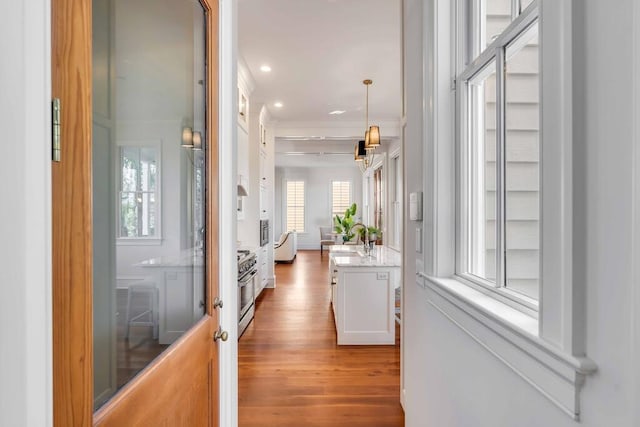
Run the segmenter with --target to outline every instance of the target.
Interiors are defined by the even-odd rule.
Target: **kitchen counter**
[[[135,265],[137,266],[144,267],[202,267],[204,255],[202,250],[198,249],[188,249],[172,256],[162,256],[145,260]]]
[[[363,246],[351,245],[335,245],[330,247],[330,255],[337,267],[401,267],[401,258],[400,253],[385,246],[375,246],[371,253],[366,254]]]

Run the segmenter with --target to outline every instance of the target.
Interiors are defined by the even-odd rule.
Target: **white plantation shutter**
[[[351,181],[332,181],[332,219],[336,215],[344,215],[344,213],[351,205]]]
[[[290,231],[305,232],[305,227],[304,221],[305,215],[305,185],[304,181],[286,181],[286,230]]]

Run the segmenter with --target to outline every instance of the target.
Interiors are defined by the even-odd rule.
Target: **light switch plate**
[[[389,273],[387,272],[380,272],[378,273],[377,274],[377,280],[388,280],[389,277]]]
[[[422,221],[422,191],[417,191],[419,192],[414,192],[410,193],[409,198],[409,214],[410,220],[415,221]]]

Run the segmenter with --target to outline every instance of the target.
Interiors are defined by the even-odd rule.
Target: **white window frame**
[[[116,217],[116,245],[160,245],[162,242],[162,142],[159,140],[137,140],[135,141],[118,141],[116,144],[115,162],[116,166],[115,176],[116,182],[115,201]],[[156,234],[151,237],[120,237],[121,207],[120,195],[122,186],[121,178],[122,180],[122,162],[121,149],[124,147],[134,147],[139,149],[146,148],[151,148],[155,150],[156,154],[157,178],[155,195],[157,208],[156,215]]]
[[[456,121],[462,82],[456,72],[457,66],[464,63],[462,56],[465,37],[457,37],[456,28],[465,28],[469,2],[475,0],[434,0],[425,22],[425,60],[435,66],[425,81],[424,98],[430,100],[431,107],[424,114],[424,220],[425,234],[423,258],[417,262],[418,271],[416,284],[426,290],[427,302],[571,417],[579,420],[580,410],[580,391],[585,379],[598,368],[586,355],[584,290],[581,281],[573,278],[573,134],[574,72],[571,52],[574,44],[581,43],[572,32],[572,18],[575,0],[537,0],[523,13],[539,12],[540,62],[540,101],[542,105],[540,135],[541,145],[540,206],[541,237],[540,246],[540,299],[538,312],[456,275],[457,244],[456,230],[460,221],[456,141],[460,141],[460,127]]]
[[[307,184],[305,180],[292,178],[290,179],[286,178],[284,181],[283,189],[284,213],[283,217],[284,221],[284,226],[283,228],[284,232],[293,231],[288,229],[288,224],[287,220],[288,216],[288,182],[302,182],[304,185],[304,192],[303,197],[304,201],[303,210],[303,230],[295,230],[297,234],[306,234],[307,216]]]
[[[402,236],[402,195],[403,187],[402,178],[403,172],[401,152],[400,146],[389,154],[389,178],[388,182],[389,206],[389,229],[391,237],[387,243],[390,247],[400,251],[403,245]]]
[[[539,301],[506,287],[504,251],[506,246],[506,222],[504,214],[506,177],[503,165],[506,146],[505,115],[506,49],[534,25],[538,22],[538,9],[535,0],[527,9],[517,16],[507,28],[486,48],[467,64],[469,56],[473,57],[479,46],[471,44],[469,35],[462,38],[468,42],[458,48],[463,52],[456,67],[463,71],[456,77],[457,85],[457,125],[459,129],[458,142],[459,151],[458,168],[460,172],[457,192],[459,196],[457,207],[458,213],[456,252],[456,275],[481,291],[488,291],[496,293],[495,297],[506,303],[524,311],[533,316],[537,316]],[[469,93],[471,82],[480,75],[492,73],[496,72],[496,115],[497,119],[496,134],[496,198],[498,206],[496,208],[496,281],[492,282],[483,279],[467,271],[469,265],[470,235],[469,225],[471,208],[469,201],[471,190],[468,185],[470,181],[470,160],[474,154],[470,146],[469,129],[471,125]],[[473,8],[470,21],[479,25],[480,18],[479,11]],[[479,45],[484,46],[481,30]],[[519,5],[513,4],[514,11]],[[468,56],[466,51],[472,51]]]

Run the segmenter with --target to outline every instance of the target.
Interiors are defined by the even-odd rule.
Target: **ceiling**
[[[366,88],[361,81],[368,78],[373,80],[369,96],[370,123],[385,120],[399,122],[401,114],[401,19],[400,0],[239,0],[239,52],[255,81],[256,89],[251,95],[251,102],[265,103],[275,121],[282,122],[316,122],[341,123],[362,121],[364,133]],[[267,74],[259,70],[265,63],[273,70]],[[328,115],[333,110],[345,110],[343,115]],[[282,102],[282,108],[273,107],[275,102]]]

